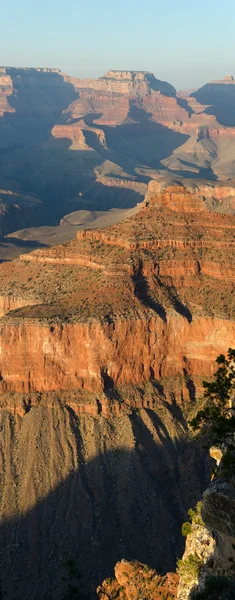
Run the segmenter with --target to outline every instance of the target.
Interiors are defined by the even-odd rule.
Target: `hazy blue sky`
[[[235,75],[235,0],[193,0],[144,0],[68,0],[9,0],[1,4],[0,64],[4,65],[23,66],[53,66],[80,77],[93,77],[102,76],[109,68],[118,69],[149,70],[161,79],[166,79],[179,89],[185,89],[231,73]]]

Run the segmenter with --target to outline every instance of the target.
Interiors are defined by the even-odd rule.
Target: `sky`
[[[2,3],[1,9],[0,66],[54,67],[59,68],[68,74],[80,77],[99,77],[110,69],[131,70],[145,70],[153,72],[157,78],[170,82],[179,90],[186,90],[192,87],[197,87],[213,79],[220,79],[231,72],[235,77],[235,0],[193,0],[83,0],[11,0]]]

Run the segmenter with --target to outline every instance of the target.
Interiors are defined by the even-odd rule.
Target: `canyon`
[[[210,479],[211,461],[201,441],[190,437],[186,417],[195,409],[202,390],[202,380],[213,375],[218,354],[235,344],[234,268],[235,217],[227,212],[227,191],[221,191],[212,207],[209,182],[203,193],[186,182],[164,185],[154,180],[149,183],[145,198],[126,219],[105,229],[86,229],[77,232],[76,238],[63,244],[41,248],[0,265],[0,392],[1,414],[1,524],[2,590],[12,599],[15,593],[26,598],[62,598],[65,591],[67,561],[75,561],[80,577],[80,591],[93,598],[98,585],[112,575],[115,564],[122,559],[136,560],[163,574],[174,570],[176,558],[182,554],[184,544],[179,532],[188,509],[198,501]],[[159,580],[164,589],[175,587],[177,578]],[[17,566],[11,579],[10,572],[12,562]]]
[[[24,240],[24,229],[37,226],[56,227],[65,215],[81,210],[96,211],[131,208],[143,199],[150,179],[162,180],[190,178],[204,188],[209,180],[219,187],[225,180],[229,181],[228,188],[234,189],[235,125],[231,116],[226,119],[224,115],[232,114],[234,83],[232,76],[220,82],[212,82],[188,96],[176,92],[173,86],[156,78],[151,72],[111,71],[96,80],[87,79],[83,80],[68,76],[57,69],[36,69],[0,67],[0,188],[4,193],[4,208],[0,213],[0,229],[1,237],[23,229],[15,238]],[[19,210],[12,207],[11,193],[18,194],[25,206]],[[38,209],[32,218],[31,205],[33,201],[38,203]],[[54,230],[55,242],[60,240],[59,231]]]
[[[210,211],[207,201],[197,193],[192,193],[182,186],[170,186],[159,193],[154,181],[149,184],[145,200],[134,215],[107,229],[84,230],[77,233],[77,238],[60,246],[42,249],[23,255],[14,263],[1,265],[1,372],[0,390],[24,392],[75,388],[99,391],[122,384],[135,384],[152,378],[159,380],[163,377],[203,377],[212,375],[211,364],[219,352],[234,344],[234,305],[233,301],[234,271],[235,221],[232,216]],[[75,347],[79,347],[79,362],[77,358]]]
[[[97,80],[71,78],[57,69],[0,68],[0,397],[0,592],[10,600],[65,600],[69,583],[78,581],[79,597],[133,600],[148,591],[147,597],[158,600],[161,591],[167,599],[181,593],[175,562],[185,551],[180,529],[190,507],[196,505],[206,488],[205,510],[209,524],[213,521],[208,505],[215,484],[210,484],[213,462],[203,441],[191,435],[187,420],[195,413],[203,391],[203,380],[212,380],[218,355],[235,345],[234,258],[235,236],[235,125],[233,109],[234,83],[232,76],[206,85],[190,94],[177,93],[174,87],[148,72],[111,70]]]

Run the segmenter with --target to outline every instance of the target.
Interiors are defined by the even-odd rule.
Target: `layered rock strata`
[[[97,80],[81,80],[67,76],[57,69],[22,69],[2,67],[0,71],[0,147],[5,150],[1,156],[0,187],[6,190],[16,189],[23,195],[34,194],[46,205],[48,223],[52,225],[66,214],[80,209],[105,210],[115,207],[129,208],[134,206],[145,193],[145,186],[151,177],[157,177],[163,171],[184,178],[187,173],[195,178],[230,179],[234,173],[235,139],[234,135],[233,98],[234,85],[231,78],[219,84],[213,83],[187,97],[178,96],[173,86],[157,79],[150,72],[111,71]],[[20,211],[9,214],[8,232],[23,227]],[[234,203],[228,200],[228,210],[234,210]],[[39,214],[36,223],[41,226],[42,220]],[[203,100],[209,93],[208,102]],[[30,225],[36,225],[32,218]]]
[[[1,322],[1,390],[23,392],[76,388],[97,391],[128,383],[133,384],[153,378],[158,380],[181,378],[185,397],[189,397],[186,381],[195,379],[196,385],[201,377],[210,377],[214,368],[214,360],[219,353],[234,345],[235,335],[233,291],[234,282],[233,250],[235,243],[235,225],[232,218],[209,211],[203,198],[179,186],[171,187],[160,193],[154,193],[154,184],[150,184],[144,203],[135,216],[107,230],[95,230],[79,232],[75,241],[23,255],[10,269],[7,264],[1,266],[2,296],[1,304],[6,313]],[[14,307],[13,295],[16,299],[18,309],[7,311],[8,307]]]
[[[170,186],[165,190],[154,189],[155,183],[150,185],[145,200],[133,216],[106,230],[81,232],[73,242],[36,251],[8,264],[0,264],[1,298],[0,342],[1,470],[1,545],[3,560],[2,588],[8,598],[25,594],[34,600],[56,594],[59,600],[66,594],[66,559],[75,559],[80,575],[80,594],[86,593],[93,599],[98,584],[112,575],[115,564],[123,558],[149,564],[157,572],[174,570],[176,558],[182,554],[181,523],[185,520],[188,508],[200,498],[209,478],[209,459],[204,460],[204,451],[197,440],[188,440],[185,415],[200,393],[203,381],[214,372],[215,358],[235,342],[233,265],[234,217],[212,212],[203,197],[179,185]],[[171,581],[165,577],[162,591],[170,589]],[[163,584],[153,573],[148,582]],[[13,560],[15,565],[14,578],[10,577]],[[137,582],[142,590],[142,575]]]

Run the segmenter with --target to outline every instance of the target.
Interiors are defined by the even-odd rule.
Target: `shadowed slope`
[[[84,415],[76,416],[68,398],[66,404],[56,399],[50,407],[47,399],[26,410],[25,416],[15,417],[11,413],[12,398],[7,401],[2,413],[1,455],[2,459],[1,490],[1,522],[0,533],[1,565],[0,574],[3,590],[9,600],[17,597],[22,600],[62,599],[64,586],[63,577],[66,573],[65,564],[68,557],[74,560],[81,575],[81,590],[91,598],[97,586],[106,577],[111,576],[116,562],[122,558],[137,559],[164,572],[174,568],[176,557],[182,553],[180,526],[188,509],[200,496],[208,480],[208,462],[205,466],[204,455],[197,444],[188,444],[182,424],[172,417],[169,411],[159,405],[157,412],[143,409],[133,413],[125,404],[119,415],[107,418]]]
[[[210,105],[205,109],[205,113],[209,115],[214,115],[219,123],[227,127],[235,127],[235,84],[234,80],[228,81],[225,80],[220,82],[212,82],[207,84],[192,94],[192,96],[200,103],[206,105]]]

